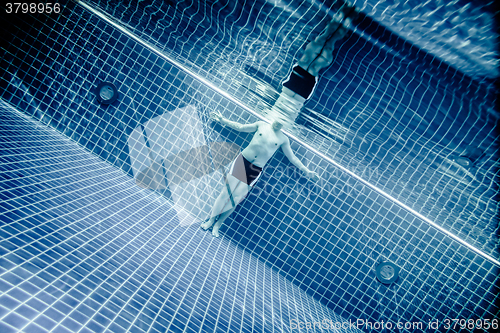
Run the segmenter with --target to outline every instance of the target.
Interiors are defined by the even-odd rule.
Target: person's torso
[[[276,151],[286,140],[284,134],[280,131],[275,132],[272,128],[271,125],[266,123],[267,124],[260,125],[254,135],[249,145],[243,150],[242,154],[248,161],[257,166],[262,168],[274,154]]]

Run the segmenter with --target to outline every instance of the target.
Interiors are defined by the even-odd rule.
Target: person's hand
[[[210,115],[211,119],[218,122],[222,122],[223,118],[224,119],[222,115],[219,111],[213,111],[215,112],[211,112]]]
[[[319,175],[315,172],[313,171],[307,171],[306,174],[307,177],[313,181],[316,182],[320,179]]]

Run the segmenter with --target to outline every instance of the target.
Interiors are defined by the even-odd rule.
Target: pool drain
[[[95,91],[97,99],[100,103],[105,104],[110,104],[117,100],[118,96],[118,91],[116,87],[113,83],[107,82],[101,82],[97,87]]]
[[[378,264],[375,270],[376,270],[376,276],[379,281],[384,284],[390,284],[394,282],[398,279],[399,269],[396,265],[391,262],[387,261],[385,261]]]

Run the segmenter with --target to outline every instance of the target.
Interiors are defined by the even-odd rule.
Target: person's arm
[[[319,179],[319,175],[315,172],[311,171],[305,167],[302,163],[294,154],[290,146],[290,143],[288,138],[286,138],[286,142],[282,144],[281,148],[286,157],[290,160],[289,161],[302,171],[302,172],[306,174],[306,176],[314,181],[318,181]]]
[[[211,118],[216,121],[221,123],[238,131],[245,132],[253,132],[257,131],[258,127],[258,122],[257,122],[250,124],[239,124],[241,123],[231,121],[225,118],[218,112],[212,112],[211,114]]]

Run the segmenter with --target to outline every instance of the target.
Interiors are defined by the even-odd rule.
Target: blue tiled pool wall
[[[138,188],[131,178],[55,131],[28,118],[1,101],[0,110],[1,155],[0,192],[1,200],[0,285],[0,328],[1,332],[103,332],[107,330],[114,332],[291,332],[297,323],[344,323],[344,319],[329,310],[255,257],[225,240],[218,240],[199,230],[198,226],[188,228],[180,226],[176,211],[167,200],[155,192]],[[354,329],[347,329],[343,332],[361,332]]]
[[[335,50],[333,65],[321,75],[315,93],[297,120],[301,127],[292,133],[309,142],[343,166],[361,175],[368,181],[488,254],[498,258],[498,187],[494,179],[498,169],[498,113],[495,108],[498,91],[491,79],[478,77],[473,79],[396,35],[362,12],[355,24],[357,31],[341,42]],[[281,83],[303,51],[304,45],[322,31],[328,15],[337,10],[340,2],[326,1],[312,4],[304,1],[289,1],[276,5],[267,1],[238,2],[220,1],[209,3],[198,1],[177,3],[152,0],[133,5],[118,0],[91,0],[87,2],[142,38],[257,111],[261,111],[276,100]],[[354,1],[359,8],[377,8],[383,11],[388,2]],[[470,157],[474,167],[464,169],[452,160],[462,155]],[[491,5],[477,2],[465,5],[493,12]],[[428,11],[448,9],[448,4],[429,4]],[[334,126],[325,128],[325,123]]]
[[[279,269],[290,279],[318,298],[337,313],[352,319],[364,318],[373,321],[412,321],[427,322],[432,319],[482,317],[493,318],[499,310],[495,304],[498,297],[498,268],[457,243],[349,176],[334,169],[323,161],[313,157],[311,164],[322,171],[321,175],[325,181],[321,186],[312,186],[304,180],[282,172],[280,165],[289,163],[281,153],[267,169],[268,181],[259,182],[258,195],[250,196],[234,218],[228,224],[226,234],[248,250],[266,260]],[[396,285],[386,287],[377,282],[374,271],[376,264],[385,259],[393,262],[403,269]],[[308,156],[304,149],[295,147],[303,156]]]
[[[497,312],[494,302],[497,296],[496,281],[497,268],[488,263],[377,195],[293,143],[294,150],[301,159],[312,160],[310,167],[319,170],[324,180],[316,189],[327,189],[318,195],[307,195],[310,183],[297,176],[282,175],[278,166],[290,166],[280,152],[266,170],[267,175],[255,190],[260,195],[253,195],[239,208],[223,230],[225,234],[246,249],[252,251],[339,314],[347,318],[363,318],[373,320],[426,320],[432,318],[489,318]],[[6,50],[2,68],[9,69],[2,74],[2,97],[28,114],[49,124],[101,157],[132,174],[126,151],[126,137],[137,125],[167,110],[193,103],[212,103],[204,111],[217,107],[233,120],[254,121],[253,117],[233,110],[239,109],[169,64],[136,45],[77,7],[74,12],[67,12],[64,23],[71,30],[65,31],[57,22],[43,27],[49,32],[45,35],[42,28],[20,30],[15,34],[20,46],[14,44]],[[91,29],[112,46],[110,35],[122,40],[115,48],[129,47],[119,55],[125,63],[135,64],[125,56],[135,52],[162,65],[157,67],[146,63],[148,78],[144,79],[135,69],[114,61],[113,54],[100,53],[111,61],[102,65],[79,47],[71,47],[68,42],[78,37],[68,32],[76,29],[82,38],[78,41],[88,46],[97,45],[92,52],[102,49],[99,39],[90,33]],[[46,49],[43,38],[61,30],[68,36],[67,42],[61,38],[61,44],[71,50],[68,64],[82,62],[73,68],[79,76],[47,58],[54,71],[45,75],[38,71],[37,61],[27,55],[28,50],[38,54],[37,46]],[[90,91],[98,79],[105,79],[107,74],[97,70],[110,65],[111,77],[119,78],[122,100],[118,106],[110,106],[105,111],[97,106]],[[373,267],[382,255],[403,267],[401,280],[397,285],[387,288],[375,282]],[[209,135],[244,145],[249,138],[216,126]],[[152,82],[166,84],[157,89],[166,97],[156,105],[149,100],[146,86]],[[271,195],[262,189],[278,183],[290,192]],[[71,123],[65,114],[71,111],[62,96],[68,96],[77,106]],[[108,139],[93,138],[95,128],[108,128]],[[112,125],[102,126],[110,114],[114,115]],[[67,80],[54,69],[61,69],[73,81]],[[116,151],[107,149],[107,142],[115,143]],[[75,81],[79,84],[74,91],[68,89]],[[30,40],[30,32],[40,40]],[[276,211],[276,218],[265,214]],[[129,90],[135,90],[133,102]],[[63,59],[62,52],[55,56]],[[142,57],[135,63],[143,63]],[[29,35],[20,35],[25,30]]]

